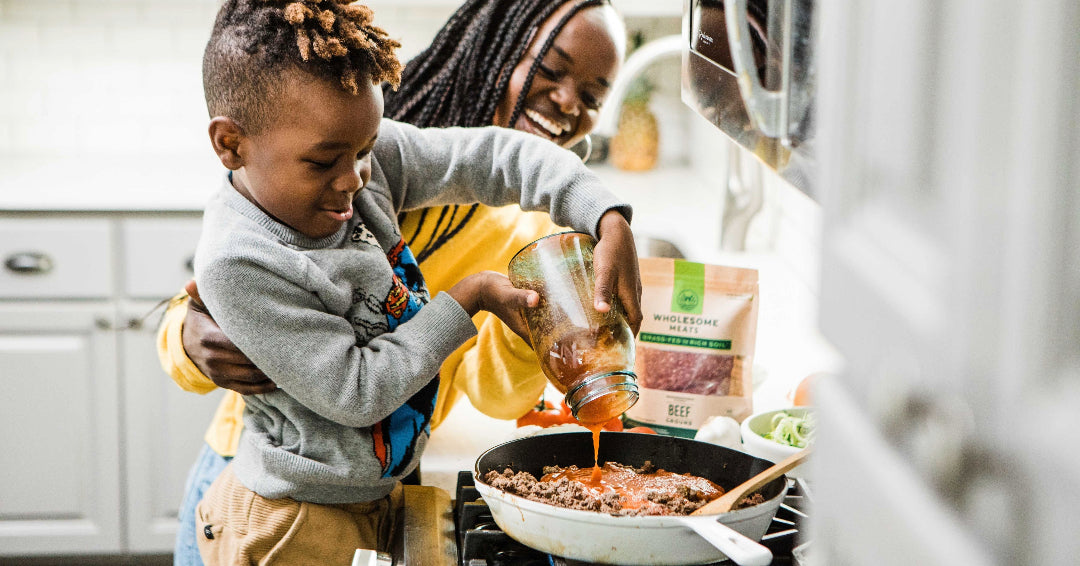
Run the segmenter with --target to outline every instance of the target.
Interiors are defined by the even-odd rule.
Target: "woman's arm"
[[[484,313],[477,319],[478,338],[471,346],[453,355],[444,363],[441,374],[444,379],[450,379],[452,388],[467,395],[472,405],[481,412],[494,418],[509,420],[516,419],[530,410],[537,402],[547,383],[531,347],[504,324],[495,316]]]

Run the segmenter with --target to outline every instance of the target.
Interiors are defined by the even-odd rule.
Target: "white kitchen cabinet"
[[[156,354],[155,340],[159,311],[147,319],[142,318],[156,305],[152,302],[132,302],[123,304],[120,310],[120,319],[125,328],[120,334],[121,372],[124,377],[123,399],[125,422],[135,426],[124,426],[124,441],[126,484],[127,550],[137,553],[171,551],[175,538],[178,509],[186,476],[203,443],[202,437],[221,396],[220,390],[203,397],[183,391],[161,371]]]
[[[91,552],[116,552],[121,549],[119,420],[118,379],[113,306],[100,300],[82,304],[46,303],[0,303],[0,388],[0,430],[3,462],[0,466],[0,555]]]
[[[0,256],[5,264],[0,274],[0,297],[7,299],[44,298],[106,298],[110,295],[113,264],[110,225],[106,219],[94,217],[82,218],[74,222],[62,216],[50,216],[42,218],[5,218],[0,225]]]
[[[25,211],[0,213],[0,384],[6,393],[0,401],[0,432],[5,440],[0,471],[0,558],[16,556],[157,553],[172,551],[177,523],[176,515],[188,470],[197,454],[220,394],[201,396],[182,391],[161,370],[155,350],[155,332],[166,300],[191,277],[190,264],[199,232],[200,216],[193,212],[102,212],[66,213]]]

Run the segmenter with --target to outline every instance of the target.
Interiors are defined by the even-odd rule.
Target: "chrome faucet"
[[[757,163],[745,163],[739,147],[733,141],[727,149],[729,164],[724,188],[725,200],[721,223],[721,246],[723,250],[738,251],[745,250],[750,221],[763,208],[764,190],[760,168]],[[645,43],[628,57],[613,83],[593,131],[594,135],[610,138],[615,134],[622,105],[631,84],[646,68],[661,58],[681,55],[688,47],[686,38],[679,34],[664,37]]]
[[[685,44],[685,39],[680,35],[670,35],[649,42],[642,45],[627,58],[611,86],[592,133],[598,136],[613,137],[617,129],[619,116],[623,101],[634,79],[638,77],[646,68],[657,60],[667,56],[676,56],[680,54]]]

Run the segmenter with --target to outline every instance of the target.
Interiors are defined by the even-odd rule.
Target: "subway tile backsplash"
[[[37,155],[128,155],[134,152],[165,154],[201,154],[207,152],[205,108],[201,84],[201,55],[220,1],[213,0],[0,0],[0,156]],[[423,49],[457,6],[450,0],[400,3],[396,0],[370,0],[378,23],[403,44],[399,54],[405,61]],[[642,29],[650,39],[678,30],[678,18],[628,17],[629,29]],[[667,98],[678,101],[678,65],[668,65],[666,69],[653,69]]]
[[[202,153],[208,151],[205,131],[207,119],[201,84],[201,57],[219,2],[212,0],[0,0],[0,154],[9,156],[31,154]],[[432,36],[454,10],[450,5],[398,8],[392,0],[373,2],[379,24],[404,44],[399,53],[406,60],[428,44]]]

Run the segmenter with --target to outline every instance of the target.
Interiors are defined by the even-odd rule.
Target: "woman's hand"
[[[266,393],[276,390],[276,385],[259,370],[224,334],[201,301],[195,281],[191,280],[184,287],[190,298],[183,325],[182,338],[184,350],[200,371],[219,387],[232,390],[244,395]]]
[[[603,215],[598,226],[599,239],[594,249],[593,260],[596,280],[595,293],[595,307],[597,311],[606,312],[611,308],[610,302],[613,296],[618,299],[626,314],[628,323],[635,335],[638,331],[642,320],[640,304],[642,290],[635,244],[632,232],[626,219],[617,211],[611,210]]]

